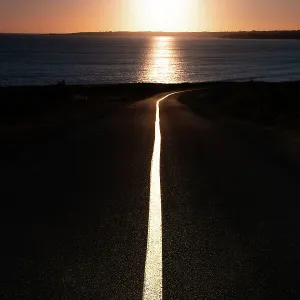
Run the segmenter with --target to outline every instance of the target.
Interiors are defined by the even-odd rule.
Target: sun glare
[[[188,1],[184,0],[144,0],[141,9],[143,10],[142,15],[142,19],[144,30],[159,31],[184,31],[188,29],[186,27],[187,21]]]

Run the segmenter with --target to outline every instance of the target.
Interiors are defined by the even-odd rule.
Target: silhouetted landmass
[[[219,38],[242,39],[293,39],[300,40],[300,30],[295,30],[291,31],[249,31],[227,32],[164,32],[142,31],[139,32],[123,31],[93,32],[84,32],[61,34],[56,33],[42,34],[44,35],[79,36],[90,36],[113,37],[136,37],[159,36],[175,36],[184,37],[207,38]],[[0,35],[29,35],[27,34],[18,34],[0,33]]]
[[[230,138],[243,143],[247,148],[256,150],[259,154],[261,158],[267,161],[270,159],[275,161],[280,166],[281,170],[287,170],[299,177],[300,163],[300,104],[299,100],[300,92],[300,81],[296,82],[274,83],[253,82],[225,84],[214,89],[209,89],[187,93],[182,95],[179,100],[189,109],[202,118],[210,120],[217,128],[221,128],[230,132]],[[268,198],[264,195],[264,199]]]
[[[61,34],[56,33],[42,34],[43,35],[68,36],[89,36],[112,37],[136,37],[159,36],[173,36],[184,37],[207,38],[218,38],[241,39],[293,39],[300,40],[300,30],[295,30],[291,31],[250,31],[228,32],[162,32],[142,31],[138,32],[124,31],[93,32],[84,32]],[[30,34],[16,34],[0,33],[0,35],[32,35]]]
[[[260,124],[277,126],[287,128],[300,129],[300,82],[270,83],[255,82],[233,83],[208,83],[190,84],[186,83],[180,84],[135,84],[75,86],[69,86],[63,81],[54,86],[36,87],[0,87],[0,121],[1,143],[0,153],[8,153],[28,143],[33,143],[48,138],[72,127],[81,125],[114,112],[129,104],[162,92],[195,88],[205,88],[205,90],[187,93],[180,100],[202,115],[213,119],[226,117],[247,120]]]
[[[300,40],[300,30],[293,31],[251,31],[229,32],[150,32],[152,31],[144,32],[130,32],[126,31],[110,32],[88,32],[74,33],[71,35],[94,36],[128,36],[132,37],[137,36],[137,37],[146,36],[176,36],[187,37],[210,38],[219,38],[242,39],[295,39]]]
[[[243,32],[225,33],[221,36],[219,36],[225,38],[240,39],[293,39],[300,40],[300,31],[253,31],[249,32]]]
[[[258,124],[296,130],[300,130],[300,81],[296,82],[269,83],[259,82],[253,82],[231,83],[221,85],[217,88],[213,88],[200,91],[195,91],[188,94],[183,94],[181,100],[184,104],[188,105],[191,109],[205,117],[214,120],[228,118],[238,119],[252,122]]]
[[[1,135],[0,150],[0,154],[8,152],[25,144],[32,143],[42,139],[46,139],[51,135],[59,134],[63,130],[88,122],[96,118],[100,118],[131,103],[151,96],[159,93],[176,89],[180,89],[198,85],[184,84],[173,85],[169,84],[130,84],[108,85],[100,85],[68,86],[65,81],[60,81],[56,85],[50,86],[46,86],[4,87],[0,87],[0,131]]]

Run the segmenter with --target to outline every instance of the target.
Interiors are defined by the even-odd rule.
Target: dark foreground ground
[[[56,134],[109,113],[136,101],[141,100],[161,92],[167,91],[198,88],[205,89],[205,91],[190,93],[182,97],[182,101],[191,107],[195,111],[200,112],[202,116],[215,119],[224,117],[244,119],[260,124],[295,129],[300,128],[300,105],[299,98],[300,82],[284,83],[253,83],[221,83],[187,84],[170,85],[164,84],[133,84],[94,86],[67,86],[62,83],[55,86],[37,87],[0,87],[0,131],[1,135],[0,148],[0,153],[8,153],[26,144],[35,142],[39,140],[46,139],[51,135]]]
[[[164,91],[173,90],[177,88],[185,88],[191,85],[185,84],[178,85],[144,84],[104,85],[84,86],[67,86],[62,82],[54,86],[36,87],[0,87],[0,125],[1,141],[0,154],[9,152],[20,147],[25,144],[29,144],[42,139],[46,139],[51,135],[58,134],[71,128],[108,114],[136,101],[141,100]]]
[[[210,88],[183,95],[180,100],[184,103],[203,116],[207,118],[215,120],[225,118],[231,118],[249,121],[253,123],[281,128],[300,130],[300,82],[270,83],[249,82],[247,83],[241,83],[221,84],[215,88]]]
[[[0,192],[1,206],[0,299],[142,299],[148,220],[150,168],[154,139],[155,103],[164,93],[142,101],[135,101],[171,89],[182,89],[177,86],[134,86],[20,88],[0,89],[1,100],[3,104],[1,112],[2,143],[5,148],[1,153],[0,166],[1,187]],[[297,162],[299,158],[298,107],[299,83],[266,84],[252,83],[199,85],[203,90],[169,97],[160,104],[161,133],[162,137],[161,174],[163,232],[163,299],[300,299],[299,268],[300,264],[299,187],[300,169]]]

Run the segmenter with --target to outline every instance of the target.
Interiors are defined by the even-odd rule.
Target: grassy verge
[[[71,127],[77,126],[113,112],[123,106],[135,101],[141,100],[151,96],[162,92],[191,87],[196,85],[185,84],[177,85],[153,84],[131,84],[109,85],[69,86],[62,83],[55,86],[33,87],[0,87],[0,132],[1,136],[0,149],[0,154],[7,153],[18,149],[26,144],[36,142],[41,139],[47,139],[50,135],[57,134]]]
[[[0,132],[1,136],[0,149],[0,154],[8,153],[21,147],[26,144],[36,142],[41,139],[47,139],[50,135],[57,134],[67,129],[104,116],[113,112],[127,104],[146,98],[159,93],[181,89],[199,88],[203,89],[182,95],[180,100],[202,116],[213,119],[228,118],[242,119],[260,124],[276,126],[284,128],[300,129],[300,82],[274,83],[259,83],[249,82],[247,83],[223,83],[181,84],[177,85],[167,84],[131,84],[109,85],[69,86],[62,84],[54,86],[38,87],[0,87]]]
[[[247,83],[231,83],[219,85],[217,88],[213,88],[186,93],[181,96],[180,101],[188,107],[195,113],[216,123],[219,123],[226,132],[230,132],[231,136],[257,153],[266,160],[272,160],[272,163],[276,162],[282,169],[299,176],[300,170],[300,82],[268,83],[249,82]]]
[[[231,83],[219,85],[218,88],[212,88],[193,92],[183,95],[179,100],[194,111],[207,118],[214,119],[232,118],[250,121],[259,124],[283,128],[300,130],[300,82],[267,83],[251,82],[245,83]]]

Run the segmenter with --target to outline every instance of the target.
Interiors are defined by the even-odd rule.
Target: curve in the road
[[[162,101],[172,95],[184,92],[183,90],[178,92],[173,92],[163,97],[156,102],[155,138],[151,165],[150,186],[150,193],[149,214],[148,229],[147,248],[145,268],[144,281],[143,300],[162,300],[162,279],[163,281],[162,272],[162,222],[161,199],[160,170],[161,142],[160,121],[159,106]]]

